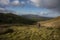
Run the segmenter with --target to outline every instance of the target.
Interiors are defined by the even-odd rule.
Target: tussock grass
[[[52,28],[40,27],[41,28],[35,27],[30,27],[26,26],[28,27],[24,26],[20,27],[19,25],[19,27],[13,26],[15,27],[10,27],[10,29],[15,30],[11,33],[7,33],[2,35],[0,35],[0,40],[60,40],[60,29],[56,28]]]

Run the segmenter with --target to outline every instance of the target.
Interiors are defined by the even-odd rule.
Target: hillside
[[[35,25],[34,27],[30,26],[29,27],[27,26],[11,26],[10,28],[6,29],[7,28],[3,29],[5,31],[2,33],[0,33],[0,40],[60,40],[60,29],[54,28],[44,28],[46,27],[37,28]]]
[[[60,17],[59,17],[46,21],[44,21],[40,22],[41,26],[52,27],[60,27]]]
[[[25,14],[27,15],[22,15],[22,17],[26,17],[25,18],[37,21],[43,21],[48,20],[53,18],[48,17],[38,16],[40,15],[29,14]]]
[[[0,24],[31,24],[35,23],[35,21],[28,19],[25,18],[15,14],[11,13],[0,13]]]
[[[22,25],[22,26],[19,25],[17,26],[17,25],[14,25],[9,27],[9,26],[5,28],[0,28],[0,40],[60,40],[60,28],[50,28],[46,25],[46,27],[41,27],[40,28],[38,26],[35,25]],[[23,23],[23,24],[26,24],[26,23],[28,24],[27,22],[29,22],[29,23],[32,22],[32,20],[28,19],[22,17],[17,15],[9,13],[9,14],[4,14],[4,13],[2,13],[0,14],[0,19],[1,20],[0,23],[2,23],[2,24],[5,23],[5,24],[8,23],[10,24],[12,23],[15,24],[16,23],[22,24]],[[46,23],[49,23],[53,21],[55,23],[55,21],[58,23],[59,22],[60,23],[59,21],[60,21],[60,17],[43,22],[44,24],[43,25]],[[35,21],[33,23],[35,23]],[[58,22],[57,21],[58,20]],[[7,21],[6,20],[7,20]],[[22,21],[23,21],[23,22]],[[26,22],[26,23],[25,23]],[[53,27],[53,26],[52,26]],[[47,28],[46,28],[47,27]]]

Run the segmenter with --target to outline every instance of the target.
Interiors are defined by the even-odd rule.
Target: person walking
[[[42,27],[41,26],[40,23],[37,24],[38,28]]]

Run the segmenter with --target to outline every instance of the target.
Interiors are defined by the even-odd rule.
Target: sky
[[[60,0],[0,0],[0,10],[6,10],[4,9],[11,10],[12,10],[18,13],[15,14],[21,14],[19,15],[24,14],[33,14],[47,17],[55,17],[60,16]]]

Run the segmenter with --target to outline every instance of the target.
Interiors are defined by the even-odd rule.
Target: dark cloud
[[[42,1],[43,4],[42,5],[47,8],[52,8],[50,9],[55,8],[59,8],[60,6],[60,0],[42,0],[43,2]]]
[[[56,8],[60,8],[60,0],[29,0],[33,3],[35,3],[33,4],[37,6],[38,4],[38,7],[49,8],[49,9]]]

